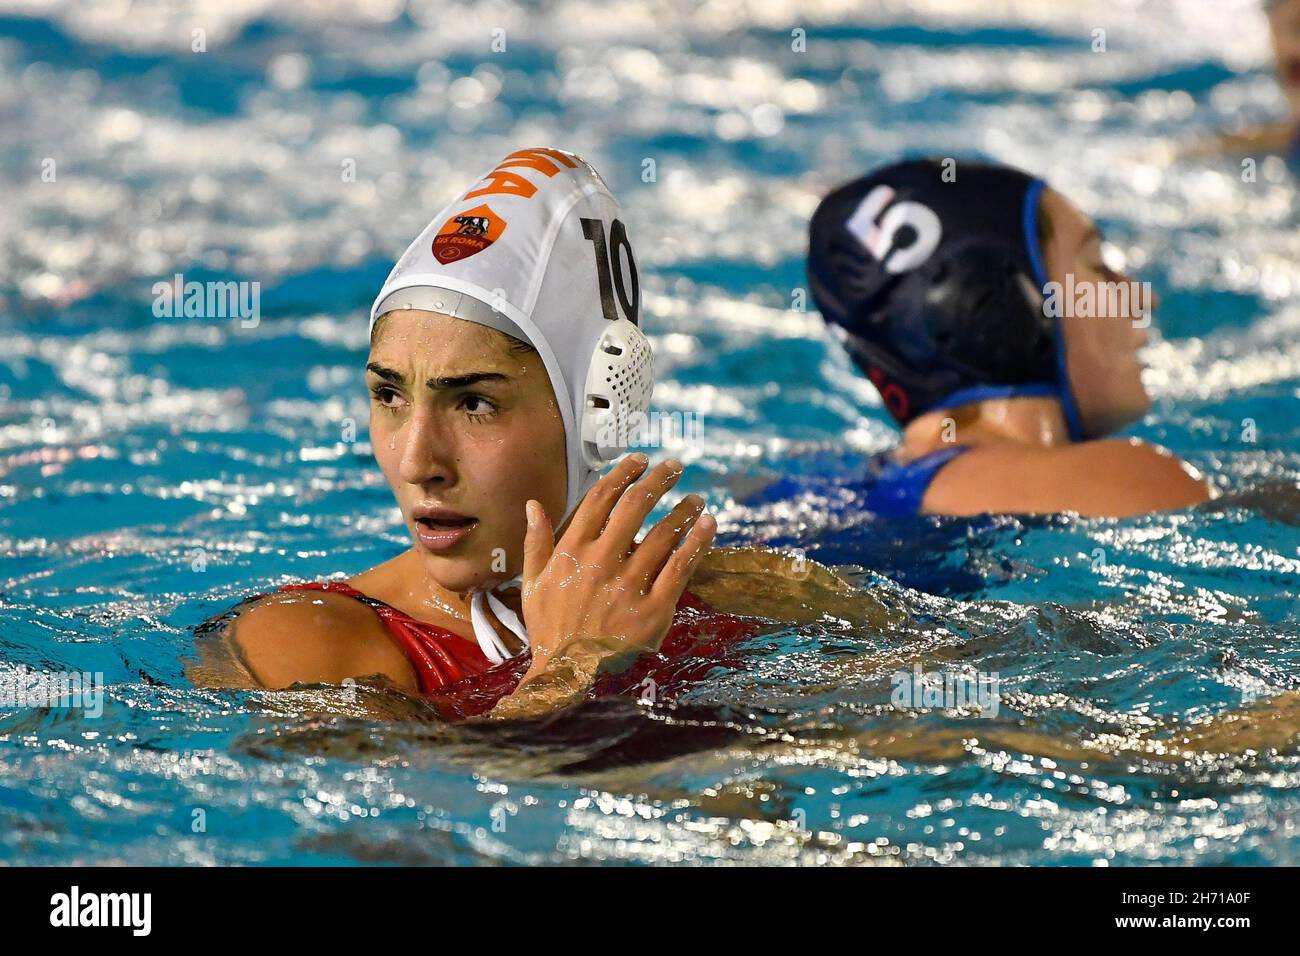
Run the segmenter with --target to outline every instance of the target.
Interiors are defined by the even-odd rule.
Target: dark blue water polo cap
[[[997,397],[1050,396],[1059,398],[1072,439],[1083,438],[1077,407],[1069,385],[1059,318],[1046,315],[1043,290],[1048,280],[1038,239],[1038,202],[1046,183],[1013,168],[976,162],[924,159],[894,164],[838,188],[822,199],[811,221],[808,269],[812,298],[833,332],[881,394],[889,411],[901,426],[925,412]]]

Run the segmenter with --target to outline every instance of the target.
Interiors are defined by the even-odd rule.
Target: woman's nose
[[[421,485],[436,483],[444,485],[454,483],[455,478],[454,459],[450,438],[441,426],[438,416],[418,409],[408,420],[397,440],[402,443],[398,474],[404,482]]]

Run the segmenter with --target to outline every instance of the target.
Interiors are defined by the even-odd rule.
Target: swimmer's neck
[[[915,419],[905,427],[897,454],[899,460],[908,461],[956,445],[970,447],[1014,444],[1040,448],[1063,446],[1070,442],[1069,432],[1060,403],[1055,398],[1039,397],[993,399],[927,413]]]
[[[349,584],[365,594],[397,608],[418,620],[439,625],[459,633],[463,632],[472,638],[470,607],[473,591],[455,591],[441,585],[426,567],[420,548],[412,546],[395,557],[348,580]],[[496,593],[497,598],[517,613],[522,613],[520,593],[517,589]]]

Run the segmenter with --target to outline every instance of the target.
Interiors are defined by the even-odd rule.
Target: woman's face
[[[1300,0],[1283,0],[1269,11],[1269,22],[1279,84],[1291,107],[1293,117],[1300,120]]]
[[[564,427],[548,375],[537,352],[516,350],[507,336],[479,324],[417,309],[384,315],[371,343],[366,379],[371,396],[370,435],[376,459],[393,491],[410,535],[434,582],[457,594],[519,574],[526,526],[525,505],[530,497],[542,503],[552,521],[559,524],[566,500],[567,474]]]
[[[1137,352],[1147,341],[1147,328],[1157,301],[1147,286],[1136,282],[1104,261],[1102,238],[1094,223],[1058,192],[1049,188],[1043,191],[1040,209],[1050,224],[1051,234],[1042,251],[1049,278],[1061,286],[1061,326],[1066,350],[1068,375],[1086,434],[1104,435],[1118,430],[1145,415],[1151,403],[1141,378],[1143,367]]]

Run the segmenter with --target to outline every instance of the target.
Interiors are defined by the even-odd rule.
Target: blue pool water
[[[1280,114],[1262,24],[1247,0],[1207,19],[1201,1],[1089,3],[1087,14],[1026,3],[885,3],[852,23],[819,6],[662,4],[592,21],[587,5],[498,4],[450,16],[438,2],[346,4],[347,12],[298,14],[271,3],[164,8],[126,22],[69,0],[34,18],[0,8],[0,669],[102,672],[108,687],[103,712],[0,707],[0,861],[8,863],[861,862],[1123,865],[1300,863],[1300,617],[1299,233],[1290,174],[1263,155],[1248,183],[1238,158],[1176,154],[1217,129]],[[622,199],[641,267],[645,320],[658,354],[657,409],[704,414],[702,438],[669,448],[689,464],[685,484],[719,508],[724,543],[800,548],[906,612],[913,624],[881,634],[831,618],[753,639],[744,669],[709,678],[673,708],[604,702],[544,725],[474,727],[357,718],[332,691],[277,694],[196,689],[184,673],[196,624],[248,595],[291,581],[357,573],[405,547],[397,512],[365,445],[364,311],[394,256],[464,181],[515,147],[560,144],[592,160]],[[828,186],[905,152],[990,156],[1038,171],[1092,213],[1164,299],[1149,360],[1155,409],[1132,433],[1172,447],[1231,493],[1218,508],[1124,520],[986,519],[877,522],[817,487],[777,506],[743,507],[743,490],[776,475],[850,477],[894,436],[874,392],[824,334],[816,313],[797,310],[806,217]],[[175,276],[261,282],[261,321],[155,317],[152,287]],[[919,663],[928,671],[999,675],[998,715],[893,706],[891,675]],[[302,717],[304,698],[339,715]]]

